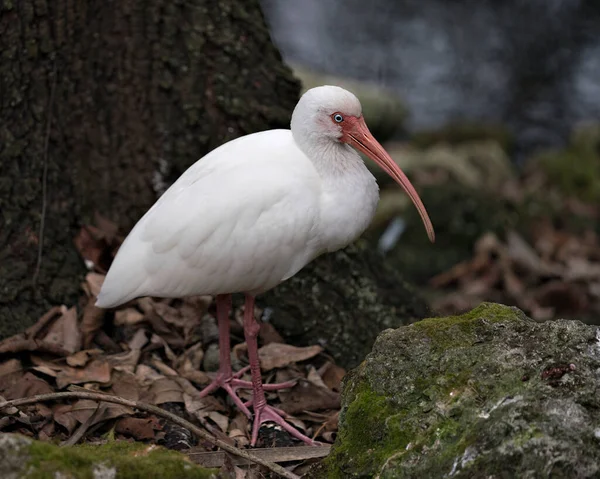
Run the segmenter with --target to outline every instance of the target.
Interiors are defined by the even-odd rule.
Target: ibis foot
[[[258,433],[261,425],[266,422],[274,422],[280,426],[293,437],[302,441],[308,445],[317,445],[317,443],[300,432],[286,421],[285,418],[287,415],[285,412],[265,404],[260,407],[255,407],[251,441],[251,446],[255,446],[258,438]]]
[[[239,379],[251,368],[248,366],[233,374],[231,372],[231,366],[226,362],[230,359],[228,357],[226,361],[223,357],[221,361],[222,366],[213,381],[200,392],[199,396],[204,397],[212,393],[219,388],[223,389],[231,398],[236,406],[249,418],[252,416],[248,408],[252,404],[253,400],[248,401],[245,403],[240,399],[236,392],[239,389],[253,389],[253,382]],[[282,389],[289,389],[297,383],[296,379],[282,383],[264,384],[263,387],[265,391],[276,391]]]

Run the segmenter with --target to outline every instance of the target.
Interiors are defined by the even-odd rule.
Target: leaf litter
[[[515,231],[508,231],[503,239],[492,233],[485,234],[475,244],[473,257],[432,278],[429,284],[442,293],[433,301],[433,307],[439,314],[453,314],[471,309],[482,301],[490,300],[519,307],[535,320],[542,321],[561,316],[586,320],[600,315],[600,242],[597,234],[590,230],[582,234],[576,234],[559,229],[549,221],[542,221],[532,227],[531,239],[527,240]]]
[[[238,447],[249,447],[251,424],[247,417],[235,408],[227,395],[219,391],[201,398],[199,393],[215,375],[218,363],[218,332],[213,298],[204,296],[176,299],[141,298],[130,302],[113,311],[106,311],[93,306],[112,258],[122,239],[108,221],[102,218],[96,227],[83,227],[75,239],[75,243],[90,270],[82,286],[83,293],[78,307],[53,307],[25,332],[0,342],[0,397],[7,400],[48,393],[77,389],[111,394],[160,406],[202,426],[218,437]],[[45,441],[57,441],[65,445],[80,442],[102,443],[110,438],[141,441],[179,449],[194,454],[198,463],[222,464],[213,446],[205,441],[196,442],[189,431],[165,423],[163,419],[119,405],[81,399],[63,403],[38,404],[11,410],[0,421],[0,432],[17,432]],[[298,347],[287,344],[271,323],[265,323],[258,340],[264,383],[296,379],[298,384],[288,390],[266,393],[268,402],[289,414],[289,422],[317,441],[326,444],[335,441],[340,403],[340,383],[345,371],[324,354],[321,346]],[[297,442],[278,426],[267,424],[260,429],[258,448],[269,447],[268,457],[277,462],[279,456],[293,467],[305,467],[325,454]],[[232,365],[236,371],[249,364],[241,324],[243,309],[234,309],[230,322],[232,337]],[[252,474],[252,469],[234,464],[236,474]],[[251,398],[249,390],[238,390],[243,400]],[[251,380],[247,372],[243,379]]]

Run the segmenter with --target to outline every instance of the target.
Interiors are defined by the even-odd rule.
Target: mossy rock
[[[452,145],[457,145],[468,142],[483,140],[494,140],[508,153],[512,152],[514,145],[514,139],[510,132],[502,125],[488,123],[454,122],[437,129],[420,131],[415,133],[411,138],[411,142],[416,146],[424,149],[442,143]]]
[[[551,151],[539,154],[530,160],[530,167],[540,167],[546,174],[550,182],[558,187],[562,192],[588,202],[595,203],[600,203],[600,123],[593,123],[576,128],[572,135],[570,143],[565,149],[557,151]]]
[[[428,319],[380,334],[368,358],[345,378],[338,438],[331,454],[320,467],[312,471],[312,477],[345,478],[493,478],[526,477],[535,478],[600,477],[600,398],[597,385],[600,366],[600,329],[576,321],[560,320],[543,323],[533,322],[518,309],[496,304],[484,303],[467,314],[453,317]]]
[[[153,445],[115,441],[99,446],[90,444],[70,447],[60,447],[50,443],[33,440],[20,435],[0,433],[0,477],[7,479],[42,479],[51,478],[94,479],[207,479],[219,477],[218,470],[201,468],[190,461],[185,455]]]
[[[270,308],[269,319],[288,342],[297,345],[321,344],[335,358],[337,363],[347,368],[357,366],[370,351],[377,336],[382,330],[408,324],[424,317],[429,313],[426,303],[412,286],[373,248],[362,239],[347,248],[319,257],[296,275],[263,296],[258,297],[259,305]]]

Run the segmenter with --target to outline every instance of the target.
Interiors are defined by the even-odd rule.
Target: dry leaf
[[[183,389],[173,378],[162,377],[152,383],[149,392],[153,398],[152,403],[158,405],[169,402],[178,402],[183,403]]]
[[[328,389],[327,385],[324,382],[321,376],[318,372],[314,366],[310,365],[308,368],[307,380],[311,383],[318,387],[322,387],[323,388]]]
[[[306,360],[311,358],[323,351],[322,347],[317,345],[305,347],[297,347],[286,344],[278,343],[271,343],[260,348],[258,352],[262,370],[267,371],[277,368],[281,368],[290,364]]]
[[[340,395],[328,389],[316,386],[308,381],[301,381],[289,391],[279,396],[283,398],[280,408],[289,414],[292,414],[304,411],[313,411],[327,409],[339,409],[340,405]]]
[[[105,314],[105,310],[97,307],[94,304],[94,300],[88,302],[84,310],[81,325],[81,331],[83,339],[83,344],[85,348],[89,348],[91,346],[97,332],[102,328]]]
[[[67,309],[64,305],[61,309],[61,316],[53,322],[43,340],[45,343],[54,345],[70,353],[73,353],[81,349],[81,335],[78,324],[77,317],[77,313],[75,307]]]
[[[107,361],[100,359],[95,359],[89,363],[85,368],[74,368],[69,366],[65,366],[58,372],[56,380],[58,389],[61,389],[68,385],[95,382],[105,384],[110,382],[111,376],[111,367]]]
[[[333,362],[328,362],[320,369],[320,373],[322,377],[323,381],[330,390],[337,392],[341,392],[341,382],[346,373],[345,369],[332,363]]]
[[[152,416],[146,418],[125,417],[118,420],[115,425],[115,431],[118,433],[135,438],[137,440],[150,440],[155,438],[155,431],[162,429],[156,417]]]
[[[86,264],[90,268],[101,263],[101,259],[106,249],[107,245],[105,241],[101,239],[97,239],[92,232],[92,228],[87,226],[83,226],[78,233],[74,240],[75,245],[81,257],[85,260]]]
[[[2,392],[8,388],[12,387],[15,384],[21,379],[24,373],[22,365],[20,360],[14,358],[0,363],[0,392]]]
[[[8,400],[27,397],[54,392],[48,383],[42,379],[27,371],[23,376],[21,380],[4,390],[3,395]]]
[[[242,448],[248,446],[250,442],[247,432],[249,427],[249,421],[246,415],[241,412],[242,411],[237,411],[234,418],[230,423],[228,433],[229,437],[236,441],[236,446]]]
[[[270,343],[284,343],[284,339],[275,328],[271,323],[265,322],[261,324],[259,332],[259,338],[264,346]]]
[[[205,417],[211,420],[219,427],[222,432],[227,432],[229,425],[229,419],[224,415],[216,411],[211,411],[207,413]]]
[[[86,275],[85,282],[85,288],[87,291],[89,296],[91,296],[91,302],[94,303],[96,298],[99,294],[105,279],[105,275],[91,272]]]
[[[115,313],[114,324],[117,326],[129,326],[137,324],[142,322],[145,320],[145,316],[135,308],[127,308],[125,309],[116,311]]]
[[[86,365],[90,360],[93,357],[101,355],[103,351],[99,349],[91,349],[87,350],[83,350],[71,355],[66,358],[66,361],[69,366],[76,367],[81,367]]]
[[[83,423],[87,421],[94,414],[98,407],[98,401],[82,399],[72,405],[70,413],[78,422]],[[134,410],[126,406],[112,403],[101,403],[106,405],[105,409],[100,414],[95,417],[93,422],[89,426],[111,419],[112,419],[126,415],[134,414]]]

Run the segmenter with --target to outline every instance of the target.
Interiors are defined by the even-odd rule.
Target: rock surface
[[[140,443],[130,443],[122,441],[112,442],[101,446],[85,445],[62,448],[56,445],[35,440],[16,434],[0,434],[0,477],[5,479],[38,478],[78,478],[111,479],[117,478],[128,479],[136,478],[187,479],[208,479],[217,477],[217,470],[198,467],[190,461],[182,454],[159,447]]]
[[[382,330],[407,324],[427,316],[427,306],[419,295],[386,260],[362,240],[343,250],[322,256],[308,265],[299,273],[258,299],[259,305],[270,308],[270,312],[266,315],[276,328],[291,344],[300,345],[321,344],[336,360],[337,364],[347,368],[357,366],[370,351],[377,336]]]
[[[598,391],[600,364],[600,329],[575,321],[560,320],[537,324],[516,308],[485,303],[463,316],[429,319],[380,334],[368,358],[345,379],[338,440],[331,455],[313,477],[349,478],[356,477],[403,478],[442,477],[468,478],[540,477],[600,477],[600,398]]]

